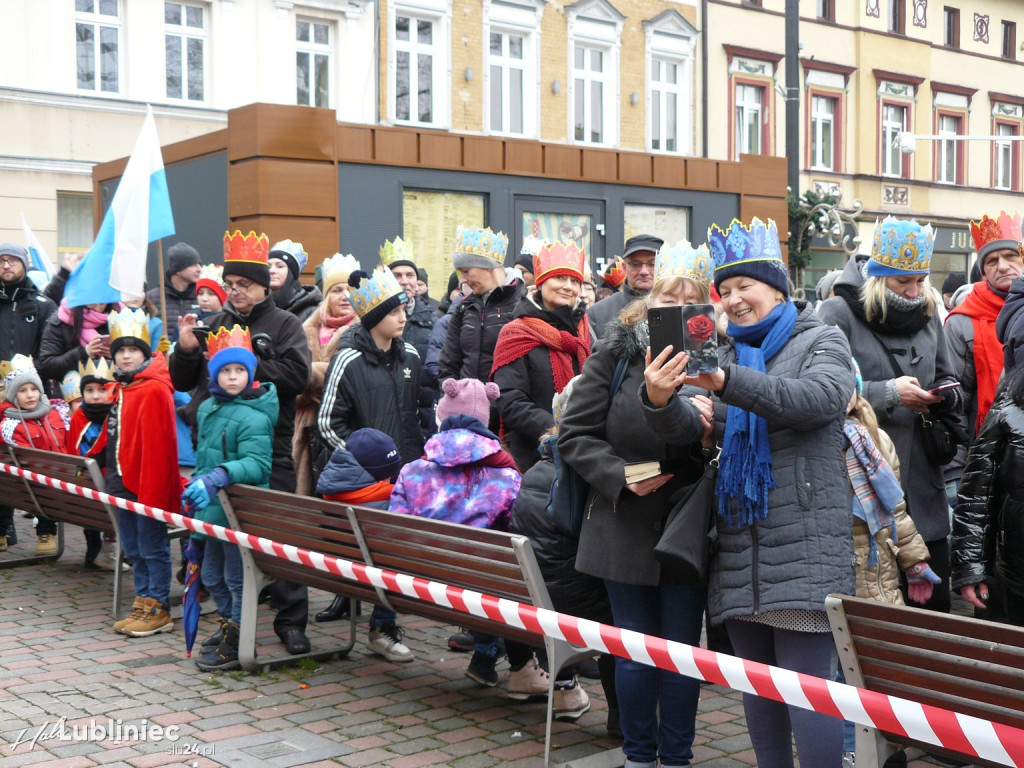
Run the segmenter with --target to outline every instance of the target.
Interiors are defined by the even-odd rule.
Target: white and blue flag
[[[42,273],[42,281],[44,285],[54,276],[55,270],[45,249],[29,226],[25,217],[22,212],[21,220],[26,246],[30,254],[31,270]]]

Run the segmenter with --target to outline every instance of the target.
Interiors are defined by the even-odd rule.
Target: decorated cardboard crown
[[[901,220],[889,216],[879,224],[876,219],[876,224],[868,270],[870,276],[884,276],[904,274],[928,274],[934,245],[934,235],[931,225],[922,226],[914,220]]]
[[[415,262],[414,250],[412,242],[404,240],[400,237],[396,237],[393,241],[386,241],[379,249],[379,253],[382,265],[389,267],[398,262],[406,261],[413,263]]]
[[[221,326],[215,334],[210,334],[207,339],[206,345],[208,356],[211,360],[220,352],[229,348],[240,348],[252,352],[251,339],[249,329],[236,324],[230,329]]]
[[[108,316],[108,323],[110,331],[110,338],[111,344],[121,338],[133,338],[143,340],[147,345],[151,344],[149,328],[149,318],[142,309],[133,309],[126,307],[116,312],[111,312]]]
[[[20,373],[34,368],[34,362],[31,357],[19,353],[13,356],[10,360],[0,362],[0,377],[5,381],[13,374]]]
[[[655,264],[654,285],[665,279],[678,278],[689,279],[707,288],[712,280],[713,264],[710,252],[707,245],[703,244],[695,248],[689,241],[682,239],[673,246],[663,245],[657,255]]]
[[[532,235],[528,235],[524,238],[520,252],[521,255],[526,255],[535,256],[546,243],[546,241]]]
[[[979,222],[971,220],[970,225],[971,232],[979,259],[989,252],[1006,248],[1020,248],[1022,239],[1021,226],[1021,216],[1015,211],[1012,216],[1001,210],[999,217],[994,219],[984,214]]]
[[[226,231],[224,237],[224,262],[242,262],[267,265],[269,252],[269,239],[266,234],[257,235],[253,230],[243,236],[239,229],[234,232]]]
[[[60,383],[60,387],[63,400],[69,403],[73,402],[82,398],[81,387],[81,376],[77,370],[70,370],[64,376]]]
[[[535,283],[539,285],[549,278],[562,274],[575,277],[582,282],[584,266],[586,259],[584,250],[578,247],[575,242],[567,243],[557,242],[543,244],[539,251],[533,256]]]
[[[222,284],[223,269],[223,265],[213,264],[204,265],[202,264],[198,280],[207,280],[218,284]]]
[[[456,253],[483,258],[493,262],[495,267],[503,266],[507,252],[508,244],[508,236],[501,232],[495,233],[490,228],[472,227],[467,227],[459,225],[457,229],[454,249]]]
[[[333,287],[339,283],[347,284],[349,275],[361,268],[359,261],[351,254],[336,253],[331,257],[322,262],[322,273],[323,295],[328,294]]]
[[[79,362],[77,371],[82,379],[90,378],[114,382],[114,370],[106,358],[100,358],[90,358],[84,363]]]
[[[268,253],[269,259],[269,252],[279,251],[289,254],[296,262],[300,272],[304,269],[308,260],[308,254],[304,249],[302,243],[293,241],[289,239],[285,239],[274,244]]]
[[[349,299],[358,316],[362,318],[392,297],[406,294],[390,270],[383,270],[361,280],[359,287],[349,287]]]
[[[601,277],[603,282],[609,287],[614,289],[619,287],[625,279],[626,273],[623,260],[620,256],[616,256],[614,261],[608,266]]]
[[[749,226],[734,218],[728,228],[724,230],[716,224],[712,224],[707,233],[707,244],[714,261],[715,271],[744,262],[753,261],[777,261],[781,265],[781,251],[776,222],[770,218],[765,223],[755,216]]]

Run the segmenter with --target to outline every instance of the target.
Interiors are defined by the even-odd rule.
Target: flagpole
[[[158,345],[158,349],[165,352],[170,349],[170,345],[168,333],[166,301],[165,284],[165,278],[162,249],[162,239],[157,239],[157,246],[158,265],[159,275],[160,303],[160,310],[163,332]]]

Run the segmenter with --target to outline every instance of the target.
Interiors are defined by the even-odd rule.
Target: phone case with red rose
[[[682,306],[683,336],[683,349],[689,353],[690,358],[687,368],[687,374],[692,375],[715,372],[719,368],[714,307],[710,304],[698,304]]]

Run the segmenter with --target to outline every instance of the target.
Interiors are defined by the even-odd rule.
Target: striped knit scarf
[[[895,541],[895,509],[905,496],[898,479],[875,444],[866,428],[856,420],[848,418],[844,424],[844,433],[849,443],[846,453],[846,465],[853,492],[852,509],[853,515],[866,523],[870,534],[869,567],[874,567],[877,563],[876,533],[884,528],[890,528]]]

